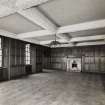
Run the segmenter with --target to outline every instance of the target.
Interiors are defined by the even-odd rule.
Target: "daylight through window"
[[[0,37],[0,67],[2,67],[2,42]]]
[[[30,64],[30,44],[26,44],[25,49],[25,62],[26,64]]]

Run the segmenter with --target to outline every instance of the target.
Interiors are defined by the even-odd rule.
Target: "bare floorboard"
[[[72,73],[53,71],[49,71],[51,72],[47,72],[38,74],[30,75],[30,76],[15,80],[7,81],[9,82],[4,82],[0,83],[0,105],[105,105],[105,82],[104,83],[105,79],[104,80],[105,75],[96,74],[82,73]]]

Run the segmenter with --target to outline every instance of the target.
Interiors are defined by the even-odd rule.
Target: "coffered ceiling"
[[[53,40],[54,40],[54,35],[57,34],[57,40],[67,44],[62,44],[62,47],[67,46],[73,46],[75,45],[72,44],[76,42],[75,46],[93,45],[104,44],[105,44],[105,11],[104,13],[105,7],[105,0],[0,0],[0,34],[6,36],[28,41],[34,43],[43,44],[41,45],[47,44]]]

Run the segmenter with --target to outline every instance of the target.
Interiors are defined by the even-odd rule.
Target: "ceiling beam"
[[[49,1],[52,1],[50,0],[17,0],[16,5],[16,7],[21,9],[25,9],[35,6],[45,3]]]
[[[20,14],[29,20],[38,25],[47,30],[49,30],[53,32],[55,32],[57,29],[56,25],[51,22],[45,15],[44,17],[44,13],[43,15],[35,6],[34,8],[26,9],[27,10],[18,11],[19,15]]]
[[[59,45],[55,47],[73,47],[86,46],[99,45],[105,45],[105,41],[97,41],[95,42],[88,42],[78,43],[75,45],[71,44],[73,43],[67,44],[63,44],[59,46]]]
[[[55,41],[53,40],[49,40],[45,41],[40,41],[40,44],[42,45],[49,44],[51,41]],[[64,43],[66,41],[62,39],[57,39],[57,41]]]
[[[94,35],[96,36],[91,36],[79,37],[72,38],[71,37],[70,42],[76,42],[89,41],[98,40],[102,40],[103,39],[104,40],[105,39],[105,35]]]
[[[13,33],[9,32],[5,30],[0,29],[0,35],[7,37],[13,38],[14,39],[18,39],[29,42],[36,44],[39,44],[39,41],[34,39],[29,39],[31,38],[27,39],[26,38],[24,39],[20,38],[22,37],[17,37],[17,35]]]
[[[58,33],[67,33],[81,31],[88,30],[101,28],[105,28],[105,19],[101,20],[99,20],[87,22],[82,23],[78,24],[71,25],[65,26],[58,28],[57,34]]]
[[[47,30],[51,31],[49,35],[52,35],[56,33],[58,28],[57,27],[54,23],[53,25],[53,22],[50,20],[42,13],[35,7],[33,8],[31,8],[26,10],[18,11],[19,15],[20,14],[29,20],[38,25]],[[66,36],[68,35],[62,34],[60,34],[56,36],[60,37],[59,38],[67,40],[68,39],[70,38]],[[38,34],[33,34],[36,35]]]
[[[45,3],[49,1],[52,1],[50,0],[0,0],[0,17],[2,17],[10,15],[20,10],[22,10],[33,7],[34,6],[35,6]]]
[[[83,46],[96,45],[105,45],[105,41],[98,41],[94,42],[88,42],[78,43],[77,46]]]
[[[56,32],[52,32],[48,30],[40,30],[36,31],[30,32],[25,33],[17,34],[17,37],[22,38],[33,38],[43,36],[50,35],[54,35],[55,33]]]
[[[66,39],[66,41],[62,39],[63,40],[59,40],[58,38],[58,41],[62,42],[66,42],[70,43],[71,46],[71,43],[76,42],[82,42],[83,44],[84,41],[93,41],[104,40],[105,39],[105,35],[94,35],[96,36],[91,36],[81,37],[71,38],[68,42]],[[53,40],[49,40],[45,41],[41,41],[40,44],[47,44],[51,42]],[[85,42],[87,43],[89,42]],[[91,43],[92,42],[90,42],[90,43]]]
[[[52,32],[48,30],[40,30],[36,31],[30,32],[25,33],[17,34],[17,37],[20,38],[33,38],[45,36],[49,35],[53,35],[57,33],[53,32]],[[70,40],[69,36],[68,38],[67,35],[63,34],[59,34],[56,36],[63,40],[68,41]]]

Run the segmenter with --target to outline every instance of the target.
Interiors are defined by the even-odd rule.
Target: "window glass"
[[[0,67],[2,67],[2,42],[0,37]]]
[[[26,44],[25,49],[25,62],[26,64],[30,64],[30,44]]]

